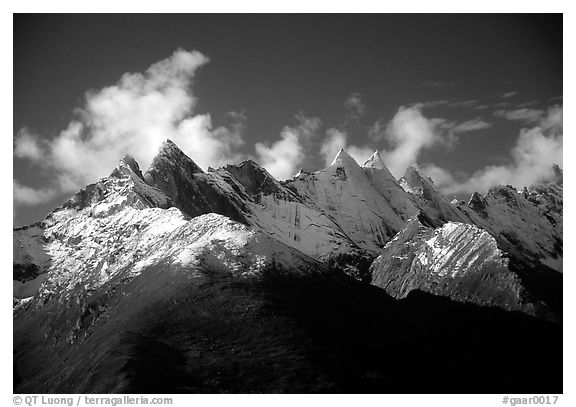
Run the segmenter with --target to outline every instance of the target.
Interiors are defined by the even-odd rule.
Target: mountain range
[[[401,179],[395,179],[377,152],[361,166],[342,149],[327,168],[314,172],[300,171],[290,179],[280,182],[252,160],[204,172],[169,139],[163,145],[145,173],[131,156],[124,157],[108,176],[84,188],[38,223],[13,230],[14,390],[21,393],[259,393],[408,392],[445,393],[562,393],[562,307],[563,197],[562,170],[555,165],[555,179],[519,190],[510,185],[491,188],[484,196],[474,192],[468,202],[448,200],[414,164]]]

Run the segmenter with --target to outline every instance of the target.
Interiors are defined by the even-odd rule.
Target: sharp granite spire
[[[359,165],[344,149],[340,149],[336,156],[332,162],[329,167],[336,166],[347,167],[351,166],[352,167],[359,167]]]
[[[375,151],[371,157],[361,166],[364,168],[386,169],[388,169],[387,168],[379,152]]]

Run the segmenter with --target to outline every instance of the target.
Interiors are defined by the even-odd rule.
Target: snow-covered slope
[[[411,199],[407,192],[403,189],[387,168],[379,153],[377,151],[363,164],[362,168],[374,188],[389,204],[400,217],[405,221],[418,213],[418,209]]]
[[[206,174],[171,142],[167,141],[162,146],[151,167],[143,177],[149,183],[160,189],[184,212],[192,217],[207,213],[219,213],[245,224],[255,226],[264,233],[306,254],[323,261],[340,256],[344,253],[355,253],[359,248],[341,231],[339,226],[331,219],[311,205],[306,203],[292,191],[279,183],[267,171],[251,160],[246,161],[238,165],[230,165],[217,170],[210,169]]]
[[[505,255],[497,246],[496,240],[485,231],[473,225],[453,222],[448,222],[436,229],[424,226],[417,218],[409,220],[407,227],[386,245],[382,253],[371,266],[372,276],[372,284],[382,288],[395,298],[403,298],[414,289],[448,297],[456,301],[469,302],[485,306],[498,306],[507,310],[520,310],[535,315],[538,306],[526,300],[527,294],[518,276],[508,269],[509,263]]]
[[[362,169],[349,154],[341,149],[332,164],[325,169],[311,174],[303,173],[287,182],[287,186],[293,190],[309,204],[335,221],[346,236],[361,248],[371,252],[376,252],[404,226],[403,214],[396,212],[387,199],[376,190]],[[396,197],[390,198],[395,202]]]
[[[56,209],[43,220],[32,226],[14,229],[13,236],[14,290],[16,299],[32,296],[46,278],[46,273],[53,271],[60,273],[74,272],[77,268],[70,265],[74,257],[86,267],[101,268],[106,262],[99,244],[93,242],[82,244],[79,234],[92,234],[94,225],[99,225],[106,232],[98,237],[96,233],[93,237],[97,243],[103,239],[117,240],[119,236],[109,234],[108,229],[111,219],[122,219],[127,216],[126,207],[138,211],[150,208],[157,208],[159,215],[173,205],[163,192],[146,184],[136,162],[131,157],[125,157],[108,177],[88,186],[76,194],[64,205]],[[64,243],[70,250],[63,250],[59,243]],[[112,251],[122,248],[113,244]]]
[[[169,202],[162,192],[141,182],[140,174],[123,161],[110,177],[90,186],[78,194],[67,204],[51,213],[45,220],[33,227],[20,229],[14,232],[14,258],[21,270],[33,269],[37,275],[19,279],[22,284],[42,274],[42,284],[38,301],[43,301],[53,296],[67,298],[79,288],[86,290],[95,290],[120,273],[126,277],[134,276],[145,268],[159,263],[185,266],[207,261],[212,269],[224,270],[235,275],[257,274],[272,263],[277,267],[303,272],[317,268],[316,261],[253,228],[234,221],[224,216],[212,213],[191,218],[176,208],[159,208],[156,204],[167,206]],[[36,294],[19,286],[15,296],[21,298]]]
[[[476,193],[472,195],[467,205],[459,205],[460,209],[465,213],[472,222],[486,230],[495,237],[501,248],[515,257],[533,265],[543,264],[558,271],[562,271],[563,240],[562,215],[562,187],[552,183],[518,191],[511,186],[500,186],[492,188],[484,197]]]
[[[324,213],[302,199],[292,190],[275,180],[268,172],[253,161],[249,160],[238,165],[230,165],[210,173],[222,188],[226,188],[226,193],[230,196],[240,193],[246,206],[245,214],[247,222],[282,242],[320,260],[325,261],[333,257],[348,253],[358,252],[356,245],[349,239],[336,222]]]
[[[203,171],[172,142],[166,141],[144,175],[133,158],[125,157],[109,176],[83,189],[40,222],[13,230],[14,340],[14,379],[16,392],[94,393],[127,392],[343,392],[422,391],[485,390],[488,376],[495,392],[526,391],[561,392],[561,355],[562,275],[553,269],[562,261],[562,181],[518,191],[501,186],[484,196],[474,195],[469,204],[451,204],[414,168],[398,183],[376,153],[361,167],[343,150],[328,168],[314,173],[299,172],[291,181],[279,182],[254,161]],[[521,369],[514,388],[501,387],[510,380],[507,371],[494,376],[493,366],[505,359]],[[462,373],[457,382],[445,380],[456,368]],[[508,338],[514,347],[503,347],[501,337]],[[533,348],[546,349],[535,360]],[[421,354],[433,357],[423,364]],[[462,356],[475,358],[462,364]],[[539,387],[547,380],[555,386]]]
[[[553,303],[560,280],[556,275],[562,264],[562,200],[561,169],[557,181],[521,191],[508,187],[496,187],[484,196],[474,194],[469,203],[451,204],[415,166],[410,167],[400,181],[395,180],[377,152],[361,167],[342,149],[328,168],[312,173],[302,171],[289,181],[279,182],[254,161],[203,171],[169,139],[161,147],[150,168],[143,175],[133,158],[125,157],[109,176],[85,188],[38,224],[14,230],[14,298],[21,299],[33,296],[39,289],[46,293],[56,293],[73,286],[98,287],[120,272],[134,273],[158,262],[174,264],[183,259],[211,258],[221,262],[213,266],[239,275],[256,272],[264,265],[272,263],[297,269],[311,264],[342,271],[361,280],[369,280],[400,298],[416,288],[479,304],[498,304],[507,309],[526,309],[525,298],[518,294],[527,287],[535,302]],[[372,267],[372,277],[367,266],[379,255]]]

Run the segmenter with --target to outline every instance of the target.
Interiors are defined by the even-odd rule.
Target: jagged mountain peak
[[[387,168],[379,152],[375,151],[371,157],[361,166],[364,168],[386,169],[388,169]]]
[[[410,182],[413,181],[420,180],[424,181],[429,184],[433,185],[433,183],[432,179],[424,175],[421,170],[417,163],[412,163],[414,164],[409,165],[404,174],[403,178]]]
[[[173,205],[169,198],[159,189],[146,183],[136,160],[131,155],[126,155],[119,162],[109,176],[87,186],[76,193],[64,204],[50,213],[46,219],[51,219],[49,223],[57,222],[76,216],[85,216],[101,218],[120,212],[126,207],[130,207],[140,210],[146,208],[168,208]]]
[[[336,156],[330,165],[330,167],[337,166],[348,167],[350,166],[355,167],[359,167],[358,163],[343,149],[340,149]]]
[[[505,309],[556,320],[561,317],[561,277],[562,251],[562,186],[551,182],[521,193],[510,186],[495,190],[496,196],[474,194],[468,204],[452,205],[414,165],[399,182],[390,174],[377,151],[362,167],[343,149],[328,168],[312,173],[302,171],[292,179],[281,183],[252,159],[205,173],[170,140],[165,141],[145,176],[134,158],[125,156],[110,176],[88,186],[38,224],[14,230],[13,247],[15,374],[24,379],[17,392],[37,391],[134,391],[131,381],[120,388],[117,377],[125,377],[126,363],[143,366],[128,376],[139,382],[143,371],[152,370],[150,383],[155,383],[159,372],[181,389],[206,390],[195,386],[213,374],[220,379],[232,360],[238,375],[253,371],[254,354],[263,349],[263,362],[296,360],[295,378],[309,351],[292,346],[296,337],[317,348],[316,337],[309,339],[306,331],[291,331],[304,315],[303,326],[333,324],[335,328],[318,339],[323,350],[327,338],[338,338],[332,346],[342,352],[342,332],[367,328],[352,346],[349,359],[356,363],[359,347],[371,346],[366,353],[367,369],[356,381],[375,378],[373,354],[414,337],[400,353],[409,355],[413,343],[431,343],[430,352],[437,351],[438,343],[448,343],[439,356],[452,355],[454,334],[460,335],[459,326],[430,342],[429,327],[454,325],[453,309],[459,322],[480,311],[478,322],[493,314],[501,321]],[[533,337],[528,350],[543,343],[528,330],[515,337],[518,344]],[[485,328],[473,319],[466,330],[473,339]],[[404,329],[407,319],[421,338],[390,325],[395,318]],[[77,364],[63,377],[60,369],[72,361],[86,367],[80,376]],[[136,332],[149,342],[125,342],[125,334]],[[496,343],[489,334],[473,343],[483,350],[486,343]],[[214,365],[214,342],[224,363],[200,374]],[[34,387],[47,382],[45,377],[58,377],[58,386]],[[383,357],[383,378],[389,378],[388,357]],[[268,338],[284,326],[288,336]],[[381,342],[396,330],[401,332],[389,342]],[[86,355],[96,350],[91,364],[86,365]],[[181,371],[183,366],[199,366],[197,370]],[[382,288],[366,287],[351,278]],[[343,327],[342,314],[352,322]],[[111,377],[104,388],[100,377]],[[510,205],[505,195],[522,205]],[[414,308],[413,314],[394,313]],[[438,307],[422,316],[438,300]],[[403,369],[398,382],[408,376]],[[436,322],[436,314],[448,319]],[[319,376],[315,371],[302,377]]]
[[[261,193],[268,195],[282,191],[282,188],[280,184],[268,171],[253,160],[249,159],[244,161],[239,164],[233,164],[223,167],[223,169],[232,175],[240,184],[244,186],[249,194],[254,195]]]
[[[150,173],[164,170],[167,167],[173,168],[178,167],[184,172],[188,174],[203,173],[205,172],[171,140],[167,138],[161,145],[156,156],[154,158],[150,167],[145,176]]]
[[[406,170],[403,176],[400,180],[402,187],[409,192],[422,194],[422,192],[431,191],[439,194],[431,178],[424,175],[421,171],[418,165],[415,163],[409,166]]]
[[[375,151],[373,155],[362,165],[362,168],[367,175],[371,172],[377,173],[379,178],[385,179],[385,182],[397,184],[397,181],[388,168],[385,164],[379,152]]]
[[[326,168],[317,172],[320,173],[329,174],[329,176],[344,181],[348,179],[353,179],[357,188],[363,189],[369,186],[370,183],[363,169],[353,157],[343,149],[340,149],[338,153],[330,165]]]
[[[271,174],[263,167],[252,159],[248,159],[238,164],[230,164],[225,167],[251,168],[260,173],[265,174],[269,177],[273,178]]]
[[[161,146],[150,167],[143,177],[146,183],[162,191],[171,201],[177,207],[190,217],[195,217],[207,213],[219,213],[229,217],[234,220],[245,223],[246,219],[240,212],[241,202],[232,202],[228,193],[222,190],[218,185],[216,171],[206,173],[190,158],[170,140],[166,140]]]
[[[467,204],[470,207],[480,214],[485,214],[486,210],[487,202],[485,198],[477,192],[474,192],[471,196]]]
[[[399,216],[405,220],[415,215],[418,211],[418,209],[411,200],[409,196],[386,166],[379,152],[377,150],[364,164],[362,167],[363,172],[369,180],[372,186],[390,205]]]
[[[453,221],[466,223],[470,222],[459,209],[446,198],[443,194],[438,191],[431,178],[424,175],[419,168],[417,164],[412,164],[407,169],[404,175],[400,180],[400,184],[404,190],[410,193],[413,197],[417,206],[426,213],[429,218],[435,220],[440,225],[448,221]]]
[[[154,158],[150,167],[143,176],[144,181],[149,185],[153,186],[163,191],[175,202],[180,202],[184,186],[191,183],[195,174],[204,174],[204,171],[173,142],[168,139],[160,146],[158,153]]]
[[[160,146],[158,152],[158,154],[172,155],[180,155],[184,154],[180,148],[173,141],[169,139],[166,139]]]
[[[115,178],[123,178],[130,175],[131,172],[137,175],[138,177],[144,179],[138,163],[131,155],[127,154],[120,160],[114,170],[110,173],[110,177]]]

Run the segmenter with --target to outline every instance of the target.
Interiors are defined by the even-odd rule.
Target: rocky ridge
[[[253,160],[204,172],[171,141],[164,143],[149,169],[143,173],[134,159],[125,156],[109,176],[83,189],[41,221],[13,231],[14,324],[14,392],[50,393],[377,392],[561,392],[561,320],[562,180],[519,191],[509,187],[497,187],[484,196],[475,193],[468,203],[451,203],[414,167],[399,181],[394,179],[377,153],[361,166],[342,150],[328,168],[312,173],[301,172],[288,181],[279,182]],[[513,373],[493,367],[505,359],[518,370]]]
[[[311,173],[301,172],[289,180],[280,183],[255,162],[249,161],[204,172],[169,139],[161,147],[150,168],[143,175],[134,159],[126,156],[110,176],[85,188],[38,224],[14,230],[14,295],[16,299],[47,298],[78,286],[94,290],[121,270],[133,273],[153,264],[175,262],[202,242],[204,258],[209,251],[214,258],[223,258],[227,252],[249,257],[252,252],[260,261],[241,263],[249,274],[257,273],[257,264],[290,264],[289,258],[294,258],[292,269],[321,267],[336,269],[385,289],[392,297],[403,298],[412,290],[423,290],[460,301],[524,311],[531,314],[548,312],[549,304],[558,293],[538,293],[540,284],[558,290],[562,260],[562,181],[518,191],[509,186],[492,188],[486,195],[473,194],[468,203],[451,204],[435,187],[432,180],[422,175],[417,166],[411,166],[401,180],[395,180],[377,152],[361,167],[342,149],[326,169]],[[243,250],[212,244],[193,230],[209,230],[200,226],[204,222],[219,230],[232,241],[243,242]],[[247,234],[257,243],[248,245]],[[220,214],[216,227],[214,216]]]

